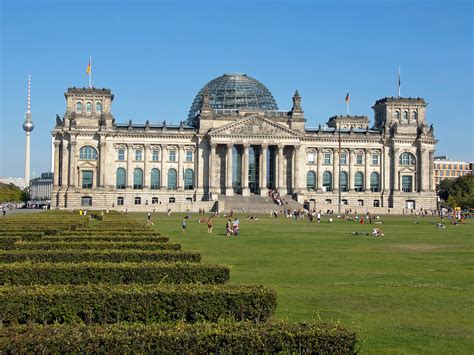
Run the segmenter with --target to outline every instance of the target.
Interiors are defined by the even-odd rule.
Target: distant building
[[[437,187],[442,180],[447,179],[453,179],[465,175],[472,173],[472,163],[461,161],[454,161],[446,156],[439,156],[434,158],[434,183]]]
[[[0,179],[0,183],[8,184],[12,184],[22,189],[26,187],[26,181],[24,178],[12,177],[1,177]]]
[[[46,173],[42,173],[40,177],[32,179],[30,183],[31,195],[32,200],[51,200],[51,195],[53,184],[53,173],[48,172]]]

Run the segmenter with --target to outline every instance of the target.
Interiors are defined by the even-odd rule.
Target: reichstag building
[[[64,116],[56,116],[56,125],[52,132],[54,144],[54,178],[52,204],[60,208],[102,208],[140,210],[176,208],[206,208],[229,196],[268,196],[269,190],[276,190],[282,197],[323,210],[337,206],[340,191],[344,208],[352,207],[384,213],[390,209],[395,212],[403,209],[436,208],[436,198],[433,176],[433,159],[436,142],[432,126],[427,125],[425,113],[427,104],[422,98],[387,97],[377,100],[373,106],[374,120],[372,125],[367,116],[336,115],[317,127],[307,127],[300,95],[295,91],[290,110],[280,110],[270,91],[261,83],[248,75],[232,73],[213,79],[199,91],[191,105],[187,121],[178,124],[143,122],[118,123],[112,113],[113,94],[110,89],[86,88],[69,88],[65,94],[67,108]]]

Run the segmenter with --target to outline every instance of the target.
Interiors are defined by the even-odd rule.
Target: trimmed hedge
[[[62,250],[66,249],[85,250],[91,249],[100,250],[106,249],[121,250],[133,249],[146,250],[181,250],[181,245],[177,243],[142,242],[138,243],[134,242],[121,242],[123,241],[115,242],[90,241],[74,242],[64,241],[52,242],[48,241],[30,242],[25,242],[19,241],[12,245],[10,249],[27,250]]]
[[[200,262],[200,255],[196,252],[188,252],[161,250],[134,250],[136,249],[120,250],[108,249],[102,250],[84,250],[67,249],[63,250],[0,250],[0,263],[26,262],[29,261],[38,263],[45,262],[69,262],[73,263],[90,262],[113,262],[117,263],[122,262],[164,262],[181,261]]]
[[[129,353],[198,354],[232,354],[278,353],[293,354],[356,354],[356,334],[338,325],[312,324],[289,324],[281,322],[277,323],[257,324],[250,322],[228,322],[185,324],[180,322],[174,325],[168,324],[151,324],[145,325],[137,323],[129,324],[95,325],[54,325],[44,326],[32,325],[0,328],[0,353],[97,353],[120,354]]]
[[[80,284],[95,283],[124,284],[141,283],[145,284],[158,283],[192,283],[213,284],[224,283],[229,280],[229,268],[222,265],[209,265],[193,263],[152,263],[141,263],[36,263],[17,263],[0,265],[0,285],[33,285],[56,284]]]
[[[276,307],[276,295],[274,291],[260,286],[226,285],[199,285],[193,284],[171,285],[120,285],[90,284],[86,285],[11,286],[0,287],[0,323],[7,325],[34,323],[42,324],[83,322],[88,324],[126,322],[162,322],[182,320],[187,322],[208,321],[215,322],[220,319],[267,321]]]
[[[169,241],[169,237],[140,235],[132,236],[103,235],[90,235],[74,236],[75,235],[68,236],[60,235],[58,236],[46,236],[40,239],[43,241],[50,241],[81,242],[85,242],[89,241],[94,242],[150,242],[158,242],[165,243]]]
[[[59,235],[64,236],[103,236],[101,235],[110,236],[148,236],[159,237],[161,233],[155,232],[145,232],[139,231],[135,232],[117,231],[113,229],[101,230],[96,230],[88,229],[90,230],[74,231],[68,231],[60,232]]]

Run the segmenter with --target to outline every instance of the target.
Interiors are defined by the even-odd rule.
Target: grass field
[[[241,235],[237,237],[225,237],[225,218],[215,219],[214,234],[207,234],[207,226],[197,222],[198,215],[191,216],[185,236],[181,231],[182,214],[176,213],[169,217],[164,214],[153,215],[156,229],[173,241],[182,243],[184,249],[201,251],[204,263],[222,263],[231,267],[231,283],[255,283],[274,288],[278,294],[276,318],[291,321],[324,321],[339,322],[358,333],[361,353],[449,353],[472,354],[474,350],[474,219],[461,226],[449,226],[445,229],[436,229],[431,217],[383,217],[381,228],[386,236],[379,238],[351,235],[353,231],[370,231],[370,226],[342,221],[329,223],[326,218],[320,223],[282,218],[274,219],[262,215],[258,221],[247,220],[241,214]],[[137,219],[145,221],[146,214],[133,214]]]

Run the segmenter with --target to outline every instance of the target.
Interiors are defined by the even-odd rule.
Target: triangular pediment
[[[293,138],[300,137],[300,134],[282,125],[257,115],[253,116],[250,116],[228,124],[211,131],[209,136],[228,136],[226,137],[237,136],[260,137],[265,136],[285,138]]]

